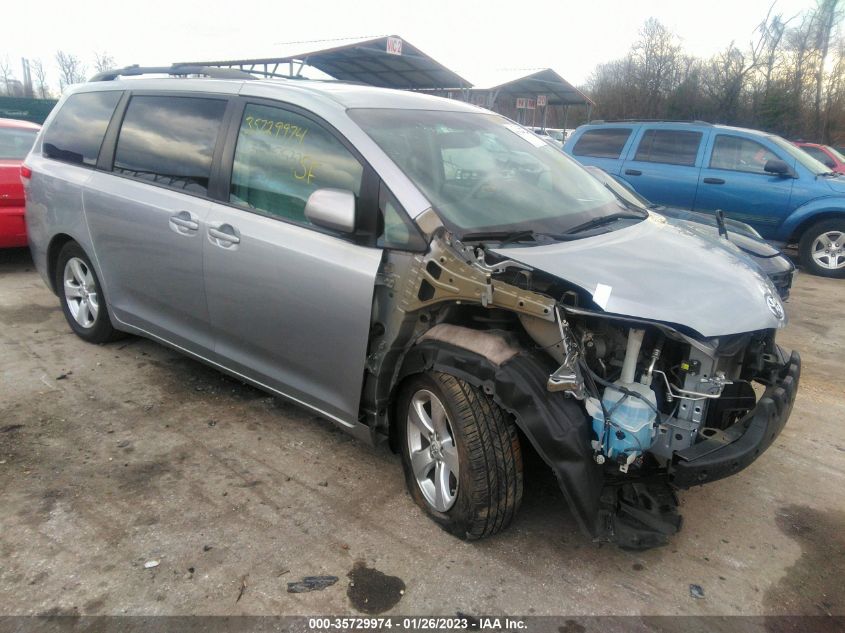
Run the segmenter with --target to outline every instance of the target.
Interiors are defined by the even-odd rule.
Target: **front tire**
[[[87,254],[76,242],[69,242],[62,247],[58,256],[56,268],[56,285],[65,317],[72,330],[81,338],[88,342],[99,344],[119,339],[125,335],[113,328],[109,317],[105,299],[99,280]]]
[[[845,278],[845,219],[841,218],[818,221],[803,232],[799,245],[799,253],[801,264],[811,273],[819,276],[835,278]]]
[[[407,485],[412,498],[432,518],[446,530],[462,539],[475,540],[496,534],[511,523],[521,503],[523,490],[523,467],[520,443],[514,420],[481,390],[446,373],[430,372],[411,377],[401,390],[397,410],[398,438]]]

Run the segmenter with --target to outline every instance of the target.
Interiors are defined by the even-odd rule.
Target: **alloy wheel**
[[[444,405],[434,393],[424,389],[416,392],[410,400],[407,418],[407,439],[411,465],[416,482],[428,504],[438,512],[445,512],[451,508],[457,497],[459,466],[459,459],[450,422]]]
[[[845,233],[833,230],[824,233],[816,237],[812,244],[810,252],[813,260],[819,267],[830,270],[837,270],[845,267]]]
[[[70,313],[76,322],[83,328],[91,328],[95,324],[99,310],[99,299],[92,271],[87,263],[78,257],[72,257],[66,263],[63,276],[64,297]]]

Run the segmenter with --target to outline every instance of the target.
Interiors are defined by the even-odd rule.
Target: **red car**
[[[801,148],[807,153],[817,160],[821,162],[833,171],[838,173],[845,174],[845,156],[831,146],[798,141],[793,144]]]
[[[24,215],[24,191],[21,181],[21,165],[31,148],[40,129],[39,125],[25,121],[0,118],[0,248],[27,246],[27,236]]]

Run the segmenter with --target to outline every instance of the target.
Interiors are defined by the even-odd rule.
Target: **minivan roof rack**
[[[601,119],[591,120],[589,124],[618,123],[683,123],[703,125],[713,125],[712,123],[701,120],[697,120],[665,119],[650,119],[632,118],[630,119]]]
[[[136,64],[119,69],[115,69],[99,73],[90,78],[89,82],[106,81],[111,81],[123,76],[139,76],[148,74],[187,75],[203,75],[211,78],[224,79],[256,79],[255,76],[244,70],[187,64],[174,64],[170,66],[156,67],[143,67]]]

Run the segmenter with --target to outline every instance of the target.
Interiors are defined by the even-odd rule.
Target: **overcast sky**
[[[40,58],[51,63],[58,48],[84,58],[92,75],[94,51],[108,51],[119,64],[162,65],[180,61],[277,55],[280,43],[360,36],[398,34],[471,81],[491,69],[552,67],[577,86],[587,80],[596,64],[625,54],[646,18],[655,16],[679,36],[688,52],[707,57],[735,41],[743,46],[765,15],[772,0],[608,0],[476,2],[453,0],[323,0],[319,2],[285,2],[277,0],[245,0],[238,2],[159,0],[137,3],[91,0],[42,0],[38,2],[5,2],[2,11],[4,29],[0,44],[0,58],[7,57],[20,77],[20,57]],[[815,5],[815,0],[777,0],[776,10],[789,16]],[[305,50],[331,45],[327,43],[302,45]],[[51,66],[50,84],[57,84],[56,70]]]

